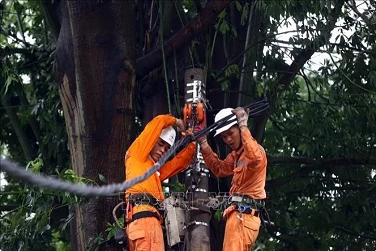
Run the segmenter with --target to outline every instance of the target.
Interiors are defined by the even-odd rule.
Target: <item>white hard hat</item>
[[[223,118],[228,116],[229,115],[234,113],[230,112],[234,109],[232,108],[224,108],[217,113],[215,117],[215,122],[216,122]],[[214,136],[216,136],[222,132],[226,131],[227,130],[234,125],[237,124],[237,119],[229,124],[216,130],[216,132]],[[235,118],[235,115],[228,119],[230,120]]]
[[[170,126],[162,130],[160,137],[160,138],[166,142],[171,146],[174,144],[175,139],[176,135],[176,131]]]

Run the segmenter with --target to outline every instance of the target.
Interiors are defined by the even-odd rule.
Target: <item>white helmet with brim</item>
[[[176,131],[170,126],[171,127],[164,128],[161,133],[160,138],[166,142],[172,147],[175,141],[176,135]]]
[[[234,113],[230,112],[234,109],[232,108],[224,108],[217,113],[215,117],[215,122],[217,122],[222,119]],[[237,119],[229,124],[216,130],[216,132],[214,136],[216,136],[221,133],[227,130],[233,126],[233,125],[237,124]],[[236,117],[234,114],[229,120],[236,118]]]

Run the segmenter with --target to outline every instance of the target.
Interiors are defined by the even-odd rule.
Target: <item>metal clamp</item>
[[[220,203],[218,199],[217,198],[213,198],[211,199],[210,199],[206,205],[207,207],[215,209],[219,207]]]
[[[187,229],[189,227],[193,225],[200,225],[204,226],[209,227],[209,224],[205,222],[195,221],[193,221],[187,224],[187,225],[183,227],[183,229]]]
[[[193,191],[200,192],[205,192],[206,194],[207,190],[206,189],[198,188],[197,188]]]
[[[238,196],[231,196],[229,199],[230,202],[242,202],[243,198],[244,197]]]
[[[242,213],[248,208],[251,208],[248,206],[239,205],[238,207],[238,211]]]
[[[206,172],[200,172],[200,176],[204,176],[211,177],[209,176],[211,175]],[[186,177],[190,177],[192,175],[190,171],[189,173],[186,173]]]

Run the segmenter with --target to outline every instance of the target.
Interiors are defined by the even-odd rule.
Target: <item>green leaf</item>
[[[244,25],[246,22],[248,18],[249,14],[249,3],[246,3],[244,6],[241,16],[241,25]]]
[[[237,37],[238,35],[237,31],[235,27],[232,27],[231,29],[234,37]]]
[[[225,19],[224,18],[226,15],[226,10],[224,10],[217,16],[221,19]]]
[[[16,1],[14,1],[14,9],[15,9],[17,13],[21,13],[22,9],[22,5]]]
[[[220,220],[222,218],[223,210],[216,210],[213,216],[216,220]]]
[[[28,165],[26,166],[31,168],[33,172],[40,173],[40,170],[43,165],[43,160],[40,158],[36,158],[35,160],[31,161],[27,164]]]
[[[229,32],[230,28],[226,21],[224,21],[220,24],[219,29],[219,31],[223,34],[225,34],[228,30]]]
[[[258,84],[256,88],[258,89],[256,89],[257,93],[258,96],[262,96],[262,95],[264,91],[264,89],[262,85],[260,84]]]
[[[233,75],[237,76],[238,75],[240,70],[239,71],[239,66],[236,64],[231,64],[233,65],[229,65],[225,71],[224,75],[228,77],[231,76],[235,76]]]
[[[7,78],[5,85],[5,89],[4,94],[7,94],[8,92],[9,87],[12,83],[14,79],[10,74]]]
[[[222,82],[221,83],[221,90],[224,91],[228,91],[229,87],[229,82],[230,81],[226,80]]]
[[[236,7],[239,12],[242,10],[242,6],[240,2],[238,1],[234,2],[236,3]]]
[[[102,174],[98,174],[98,176],[101,182],[102,181],[104,183],[106,183],[106,179],[105,178]]]

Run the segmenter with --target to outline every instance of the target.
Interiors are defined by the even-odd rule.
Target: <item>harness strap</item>
[[[159,200],[155,198],[155,197],[148,193],[138,193],[134,194],[130,194],[128,199],[131,203],[134,206],[138,204],[148,204],[154,206],[158,205],[159,204]]]
[[[148,217],[154,217],[160,221],[160,217],[158,213],[150,211],[143,211],[141,212],[140,212],[133,214],[131,221],[127,222],[129,223],[135,220]]]
[[[234,193],[230,198],[229,200],[229,204],[234,204],[232,203],[239,204],[244,204],[252,207],[256,209],[260,209],[264,207],[265,205],[265,204],[264,200],[256,199],[254,199],[246,195]]]
[[[253,212],[253,216],[260,217],[261,213],[261,211],[256,209],[254,209],[249,206],[238,206],[238,211],[245,214],[252,214]]]
[[[224,217],[228,215],[232,212],[234,211],[238,211],[241,213],[247,214],[251,214],[256,217],[260,217],[261,215],[261,211],[253,208],[249,206],[244,206],[240,205],[240,206],[236,204],[232,204],[232,205],[225,209],[223,214],[222,216]]]

